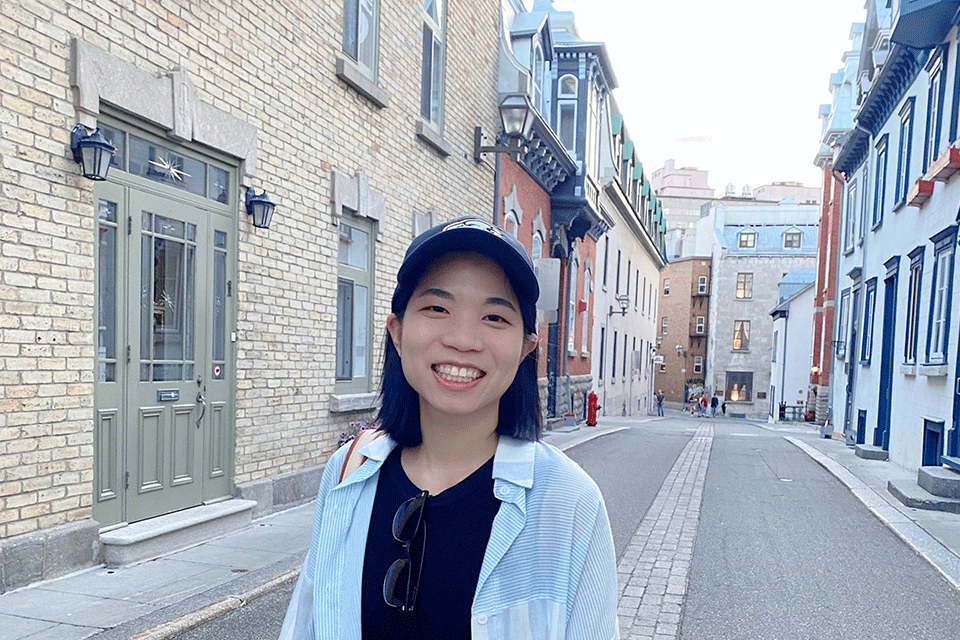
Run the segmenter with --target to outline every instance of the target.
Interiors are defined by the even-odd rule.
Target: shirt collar
[[[501,479],[527,489],[533,487],[534,465],[536,442],[520,440],[505,436],[500,436],[494,458],[494,463],[492,475],[494,479]],[[385,434],[359,450],[361,454],[377,462],[377,468],[388,457],[397,444],[389,435]]]

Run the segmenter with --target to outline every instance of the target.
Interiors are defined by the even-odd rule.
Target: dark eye
[[[428,305],[424,310],[429,312],[436,313],[443,313],[447,310],[441,306],[437,305]]]
[[[485,318],[486,320],[497,323],[506,323],[507,319],[501,315],[493,314],[488,314]]]

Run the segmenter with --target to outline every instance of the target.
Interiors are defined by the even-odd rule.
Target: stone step
[[[100,541],[103,547],[105,564],[109,567],[121,566],[171,553],[249,526],[252,519],[252,512],[257,503],[250,500],[232,499],[212,504],[199,506],[134,523],[100,534]]]
[[[855,454],[858,458],[873,460],[888,460],[888,452],[880,447],[871,445],[858,444],[855,448]]]
[[[960,500],[935,496],[918,485],[908,480],[889,480],[887,490],[906,506],[921,509],[935,511],[941,511],[960,514]]]
[[[921,467],[918,471],[918,485],[933,495],[941,497],[953,499],[960,499],[960,473],[945,467]]]

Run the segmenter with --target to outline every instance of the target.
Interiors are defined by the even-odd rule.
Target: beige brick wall
[[[331,170],[352,176],[362,168],[372,190],[386,195],[386,214],[378,228],[375,318],[379,325],[387,315],[393,276],[409,238],[413,213],[434,211],[440,220],[467,212],[492,213],[493,175],[488,165],[475,165],[472,159],[472,127],[495,128],[498,7],[496,0],[449,3],[444,137],[454,149],[445,159],[415,136],[420,96],[421,1],[381,0],[379,86],[390,94],[390,106],[380,110],[335,76],[335,59],[340,43],[342,2],[204,2],[0,0],[0,128],[0,310],[0,539],[90,517],[93,475],[94,247],[93,184],[80,177],[69,153],[69,131],[77,121],[70,81],[70,39],[77,38],[158,77],[179,65],[191,77],[199,100],[259,129],[258,166],[252,180],[279,204],[271,230],[253,230],[245,219],[240,222],[238,284],[238,364],[235,479],[238,484],[319,464],[331,452],[347,423],[370,413],[331,414],[329,408],[334,386],[337,232],[331,212]],[[373,346],[376,372],[382,335],[378,329]]]

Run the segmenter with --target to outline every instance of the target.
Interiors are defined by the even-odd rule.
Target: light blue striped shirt
[[[583,470],[552,445],[521,441],[501,436],[495,455],[493,468],[494,494],[502,503],[493,523],[471,610],[471,635],[473,640],[618,640],[616,563],[609,520],[599,488]],[[336,483],[348,449],[344,446],[329,459],[320,483],[312,541],[284,621],[280,640],[361,640],[360,614],[362,564],[380,467],[396,445],[388,435],[377,439],[361,450],[369,459],[340,485]]]

